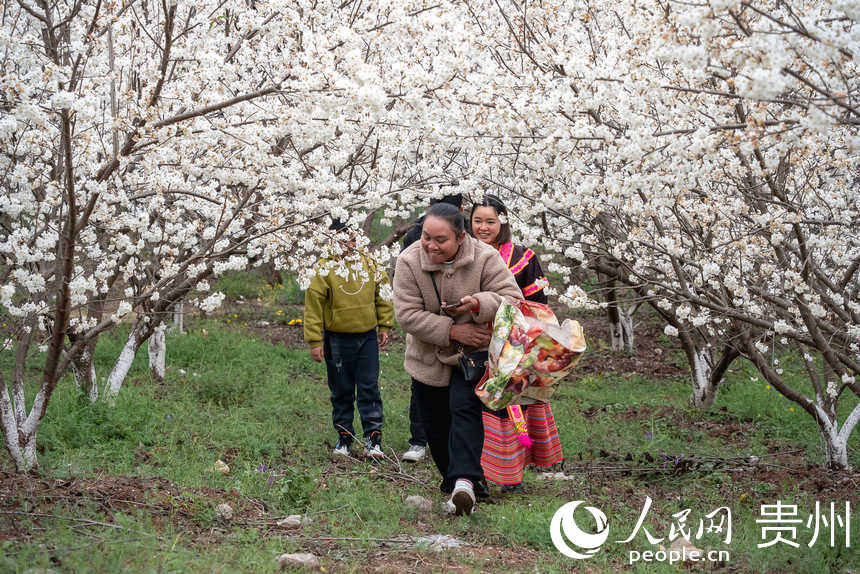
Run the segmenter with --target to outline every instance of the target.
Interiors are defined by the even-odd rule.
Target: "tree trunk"
[[[23,472],[38,467],[37,453],[36,448],[37,429],[33,428],[32,432],[22,437],[23,446],[22,450],[23,454],[24,466],[16,469],[19,472]]]
[[[149,339],[148,346],[149,367],[152,375],[157,381],[163,381],[165,373],[166,354],[165,331],[165,325],[163,324],[158,326],[152,335]]]
[[[23,404],[18,405],[16,401],[24,399],[17,397],[14,408],[8,388],[0,375],[0,424],[5,445],[15,466],[17,472],[25,472],[38,466],[36,447],[36,437],[38,426],[41,420],[35,416],[39,412],[34,412],[28,417],[23,414],[26,410]],[[40,391],[34,402],[34,410],[36,401],[40,404],[44,401],[44,392]]]
[[[284,284],[282,272],[275,268],[275,264],[270,262],[262,265],[261,270],[268,285],[275,286]]]
[[[116,398],[128,372],[130,369],[137,351],[143,341],[140,332],[140,323],[135,323],[130,332],[126,342],[109,376],[106,384],[105,397],[109,404],[114,405]]]
[[[618,306],[613,313],[609,313],[610,326],[610,333],[611,349],[615,351],[626,351],[629,353],[634,353],[633,312],[629,309],[626,309],[622,306]]]
[[[706,410],[713,406],[717,392],[725,374],[735,359],[740,356],[740,352],[735,346],[727,344],[722,348],[718,361],[715,360],[714,348],[711,343],[694,338],[686,331],[681,330],[679,336],[682,347],[687,357],[691,376],[693,392],[689,402],[695,407]]]
[[[715,381],[712,376],[713,370],[713,359],[711,350],[708,346],[707,348],[697,348],[692,351],[692,360],[690,365],[693,389],[693,394],[691,398],[691,402],[695,407],[706,410],[711,408],[714,403],[719,380]]]
[[[860,419],[860,404],[857,404],[848,416],[840,429],[837,420],[826,412],[822,407],[816,405],[817,420],[824,444],[826,464],[829,468],[836,470],[851,470],[848,461],[848,439]]]
[[[26,461],[24,453],[25,449],[22,449],[19,440],[18,423],[7,388],[4,382],[0,379],[0,390],[3,394],[0,394],[0,424],[2,424],[4,443],[9,453],[18,472],[22,472],[28,470],[36,465],[36,460]]]
[[[690,402],[695,407],[706,410],[711,408],[714,403],[718,386],[721,381],[722,371],[715,377],[712,347],[694,339],[687,331],[680,331],[679,336],[682,346],[688,361],[693,391]]]
[[[634,308],[625,308],[618,298],[615,279],[611,278],[607,278],[605,283],[607,287],[605,297],[607,304],[607,316],[609,324],[611,349],[615,351],[626,351],[631,354],[634,350],[633,316]],[[598,273],[598,278],[602,275]]]
[[[23,445],[21,445],[21,440],[10,448],[7,440],[7,449],[12,456],[16,471],[20,473],[25,472],[38,467],[38,463],[36,449],[36,431],[34,430],[30,435],[23,437],[19,435],[23,440]]]
[[[839,391],[834,394],[827,388],[822,385],[813,364],[813,359],[805,357],[812,385],[815,390],[815,400],[787,384],[774,367],[770,359],[766,359],[757,348],[753,338],[747,335],[744,341],[744,353],[755,365],[764,378],[785,397],[798,405],[815,419],[819,427],[824,448],[826,465],[833,470],[850,470],[848,459],[848,439],[860,420],[860,403],[856,404],[843,423],[840,430],[837,418]],[[804,353],[804,347],[798,344],[798,350]]]
[[[73,358],[71,363],[76,387],[86,396],[92,404],[98,400],[99,392],[91,345],[86,345],[82,352]]]
[[[184,311],[183,302],[179,300],[173,307],[173,327],[180,333],[184,333]]]
[[[109,404],[114,405],[116,397],[130,369],[135,356],[140,346],[152,336],[155,330],[152,326],[155,322],[154,317],[159,317],[159,323],[168,314],[170,308],[174,309],[174,322],[178,308],[180,317],[179,323],[181,328],[182,305],[181,298],[186,296],[192,286],[211,274],[211,269],[206,269],[193,278],[187,278],[176,288],[165,296],[153,310],[147,315],[139,315],[132,328],[125,344],[109,376],[106,384],[105,397]],[[163,329],[163,322],[159,324],[159,328]],[[162,356],[162,374],[164,368]]]

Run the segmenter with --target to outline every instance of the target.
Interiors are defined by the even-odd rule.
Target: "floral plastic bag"
[[[495,410],[519,403],[524,397],[540,401],[547,401],[554,391],[556,385],[576,364],[587,347],[581,325],[575,320],[566,319],[560,326],[554,314],[546,305],[529,301],[520,301],[515,305],[501,303],[494,320],[493,336],[489,346],[489,373],[474,391],[487,408]]]

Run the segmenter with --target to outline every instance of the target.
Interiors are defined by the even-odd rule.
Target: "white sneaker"
[[[401,459],[404,461],[413,462],[417,462],[421,461],[425,458],[426,454],[426,447],[417,445],[410,445],[409,449],[403,453]]]
[[[473,512],[476,499],[471,481],[464,479],[457,479],[448,507],[453,506],[455,515],[459,516],[464,514],[469,515]]]
[[[365,456],[374,459],[382,459],[385,455],[381,448],[381,435],[378,431],[374,431],[371,436],[366,439],[364,451]]]
[[[342,437],[338,439],[338,440],[332,452],[333,455],[348,457],[350,456],[350,449],[351,443]]]

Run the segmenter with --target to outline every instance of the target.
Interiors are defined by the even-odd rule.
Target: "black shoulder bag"
[[[476,385],[483,379],[488,367],[488,350],[475,351],[468,353],[462,351],[462,344],[461,346],[461,354],[458,359],[459,367],[463,375],[465,382],[471,385]],[[429,273],[437,299],[439,302],[441,313],[442,303],[440,294],[433,274]]]

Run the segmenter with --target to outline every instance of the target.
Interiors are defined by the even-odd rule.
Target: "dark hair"
[[[425,222],[427,217],[435,217],[446,220],[454,231],[456,236],[458,236],[465,231],[465,218],[458,208],[451,204],[439,202],[432,204],[426,213]]]
[[[439,199],[432,199],[430,204],[433,205],[440,203],[446,203],[454,206],[458,208],[458,211],[462,206],[462,194],[458,193],[456,194],[446,195]]]
[[[485,194],[480,202],[475,202],[469,215],[469,221],[470,225],[475,208],[482,207],[491,207],[496,213],[496,215],[504,215],[507,219],[508,213],[507,209],[502,200],[495,195],[489,194]],[[500,230],[495,242],[500,245],[512,241],[512,235],[509,222],[501,223]],[[470,228],[470,233],[475,234]]]

